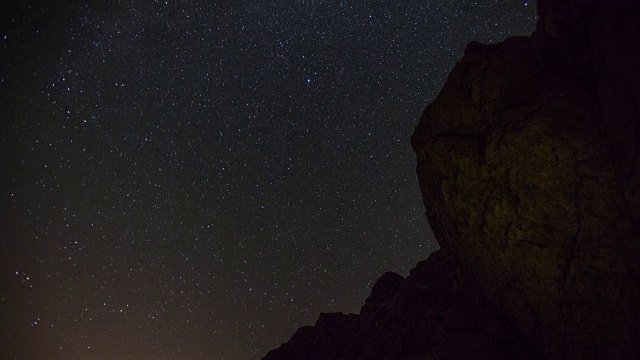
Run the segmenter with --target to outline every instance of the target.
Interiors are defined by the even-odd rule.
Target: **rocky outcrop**
[[[417,156],[417,172],[427,216],[441,249],[416,267],[407,278],[388,272],[377,282],[359,315],[323,314],[314,326],[300,329],[289,342],[269,353],[265,359],[527,359],[640,359],[640,147],[640,3],[627,0],[538,0],[539,23],[532,37],[515,37],[496,45],[468,44],[464,58],[455,66],[437,99],[424,110],[411,141]]]
[[[479,291],[464,280],[457,271],[457,265],[440,250],[415,267],[407,278],[393,273],[386,273],[375,284],[371,294],[358,314],[321,314],[315,325],[300,328],[289,341],[267,355],[264,360],[324,359],[360,360],[435,359],[468,359],[471,353],[474,359],[527,359],[536,357],[515,334],[514,330],[481,295]]]
[[[640,358],[640,181],[638,173],[640,137],[640,99],[639,4],[629,1],[540,1],[539,5],[540,21],[532,38],[513,38],[497,45],[469,44],[462,60],[455,66],[438,98],[427,107],[411,140],[418,159],[417,171],[429,222],[441,247],[454,258],[487,297],[535,347],[542,350],[547,358]]]

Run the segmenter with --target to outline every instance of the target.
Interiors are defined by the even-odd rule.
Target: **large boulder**
[[[545,1],[539,1],[540,21],[532,37],[511,38],[498,45],[469,44],[462,60],[455,66],[438,98],[426,108],[411,140],[418,160],[417,172],[428,219],[442,248],[459,262],[462,270],[479,286],[490,302],[509,318],[523,336],[549,358],[640,358],[640,175],[637,170],[640,162],[640,110],[639,5],[631,1]]]

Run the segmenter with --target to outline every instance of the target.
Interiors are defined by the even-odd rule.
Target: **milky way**
[[[1,351],[9,359],[258,359],[290,337],[297,327],[312,324],[320,312],[357,312],[377,277],[389,270],[403,274],[437,248],[424,215],[409,138],[423,108],[435,97],[468,41],[497,42],[508,36],[530,34],[535,24],[535,3],[519,1],[448,1],[357,2],[341,1],[238,2],[234,5],[207,5],[196,2],[113,2],[79,6],[77,1],[61,7],[15,2],[2,16],[0,86],[2,109],[2,327]]]

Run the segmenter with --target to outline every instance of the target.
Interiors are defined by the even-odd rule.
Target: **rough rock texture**
[[[538,0],[540,20],[532,37],[511,38],[498,45],[469,44],[462,60],[455,66],[438,98],[425,109],[411,141],[419,161],[417,170],[428,218],[441,247],[457,260],[463,270],[499,310],[515,325],[525,338],[549,358],[640,358],[640,177],[638,173],[640,137],[640,5],[634,1]]]
[[[425,109],[411,141],[418,160],[417,171],[427,216],[441,249],[416,267],[406,279],[389,272],[378,281],[358,315],[322,314],[315,326],[300,329],[289,342],[269,353],[265,359],[509,359],[532,358],[565,359],[640,359],[640,141],[640,2],[629,0],[538,0],[539,23],[532,37],[510,38],[497,45],[468,44],[464,58],[455,66],[438,98]]]
[[[495,309],[483,299],[478,290],[469,284],[458,274],[456,265],[441,251],[436,251],[427,260],[418,264],[406,279],[395,273],[387,273],[378,280],[359,314],[321,314],[315,325],[300,328],[287,343],[266,355],[265,360],[292,360],[296,359],[317,360],[324,359],[358,360],[437,359],[468,359],[471,353],[474,359],[527,359],[535,357],[517,337],[512,327],[500,317]]]

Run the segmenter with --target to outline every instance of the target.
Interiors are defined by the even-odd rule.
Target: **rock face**
[[[289,341],[267,355],[264,360],[290,360],[299,359],[316,360],[339,359],[343,360],[452,359],[468,359],[471,353],[474,359],[522,359],[535,358],[515,334],[514,330],[480,294],[479,290],[469,285],[458,273],[456,264],[441,251],[436,251],[427,260],[418,264],[406,279],[396,273],[386,273],[375,284],[371,294],[358,314],[321,314],[315,325],[300,328]]]
[[[640,177],[638,173],[640,137],[640,25],[640,5],[629,0],[563,1],[539,0],[539,24],[532,38],[513,38],[497,45],[469,44],[462,60],[456,65],[438,98],[427,107],[411,140],[418,159],[418,174],[428,219],[442,248],[455,259],[488,298],[535,348],[542,349],[547,358],[640,358]]]
[[[427,216],[441,249],[416,267],[406,279],[389,272],[377,282],[359,314],[322,314],[314,326],[301,328],[289,341],[263,359],[538,359],[640,359],[640,109],[640,2],[629,0],[538,0],[539,23],[532,37],[510,38],[497,45],[468,44],[464,58],[455,66],[438,98],[425,109],[411,141],[417,156],[417,171]]]

